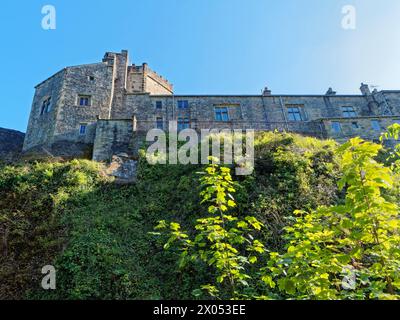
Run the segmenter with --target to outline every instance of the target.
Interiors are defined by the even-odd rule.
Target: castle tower
[[[121,53],[117,53],[107,52],[104,57],[102,62],[105,62],[109,65],[113,67],[113,77],[112,90],[111,103],[110,118],[114,119],[123,118],[125,113],[124,110],[124,97],[127,90],[127,76],[129,60],[128,51],[126,50],[122,50]]]

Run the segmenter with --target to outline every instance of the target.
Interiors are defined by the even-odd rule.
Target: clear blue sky
[[[30,110],[35,85],[65,66],[101,61],[105,51],[129,50],[132,62],[139,64],[146,62],[155,70],[170,80],[175,86],[175,92],[181,94],[258,94],[266,84],[276,93],[325,93],[330,86],[340,93],[357,93],[361,82],[379,85],[381,89],[400,89],[400,0],[185,0],[61,0],[10,0],[1,2],[0,31],[2,46],[0,53],[1,68],[0,79],[1,112],[0,126],[25,131]],[[57,11],[57,30],[44,31],[41,27],[41,7],[47,4],[54,5]],[[355,30],[345,30],[341,28],[342,8],[346,4],[354,5],[357,10],[357,24]]]

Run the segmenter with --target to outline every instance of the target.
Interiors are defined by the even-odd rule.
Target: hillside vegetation
[[[0,128],[0,162],[11,162],[17,160],[21,154],[24,140],[25,134],[21,132],[15,130]]]
[[[199,181],[206,166],[162,165],[149,165],[142,156],[139,161],[137,183],[130,185],[118,185],[105,175],[101,164],[85,160],[75,160],[67,162],[42,162],[0,167],[0,299],[192,299],[196,297],[210,297],[210,291],[201,293],[198,289],[208,283],[213,283],[218,271],[212,264],[192,263],[179,268],[177,258],[182,252],[180,248],[172,246],[168,251],[164,249],[165,240],[164,236],[156,236],[153,232],[159,221],[174,221],[191,236],[196,234],[195,223],[206,215],[209,205],[200,193],[205,187]],[[319,207],[344,205],[346,201],[346,190],[340,190],[337,184],[343,175],[343,162],[338,154],[338,145],[332,141],[325,141],[283,133],[262,133],[256,139],[256,160],[254,173],[250,176],[233,177],[235,188],[235,214],[239,217],[253,216],[263,226],[255,235],[267,252],[285,252],[292,240],[284,229],[298,224],[294,211],[313,212]],[[45,291],[40,286],[42,277],[41,270],[44,265],[54,265],[57,272],[57,289]],[[277,269],[275,274],[268,278],[262,275],[271,298],[289,298],[287,292],[280,293],[274,289],[273,278],[279,276]],[[384,193],[385,198],[394,203],[398,201],[397,183]],[[218,289],[224,298],[232,298],[222,279]],[[256,263],[247,272],[257,274]]]

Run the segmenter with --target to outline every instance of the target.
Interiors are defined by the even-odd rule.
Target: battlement
[[[131,85],[127,85],[128,93],[139,93],[162,94],[173,94],[173,85],[166,79],[150,68],[146,62],[141,65],[137,65],[133,64],[128,67],[128,83],[131,77]],[[137,85],[139,82],[140,86]]]

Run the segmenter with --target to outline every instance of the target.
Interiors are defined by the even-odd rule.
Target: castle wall
[[[113,69],[103,62],[97,64],[80,66],[67,68],[64,83],[62,90],[62,103],[59,108],[56,126],[54,133],[54,141],[73,141],[85,143],[93,143],[95,134],[95,128],[98,117],[103,118],[109,118],[110,110],[110,104],[112,95]],[[90,106],[83,106],[79,105],[79,98],[86,95],[90,100]],[[85,135],[80,135],[80,127],[82,124],[87,125],[87,130]]]
[[[136,93],[148,93],[154,95],[171,95],[173,92],[173,86],[165,79],[150,69],[146,63],[141,66],[137,66],[133,65],[128,67],[126,91],[129,94]]]
[[[382,107],[380,108],[384,108],[384,106],[388,105],[393,114],[400,114],[400,91],[382,91],[381,94],[380,104]]]
[[[127,51],[122,51],[122,53],[107,53],[105,59],[111,63],[113,62],[114,75],[112,103],[111,116],[110,118],[115,119],[120,119],[124,117],[125,107],[125,95],[127,91],[128,72],[128,68],[129,60]]]
[[[146,64],[143,65],[144,79],[144,90],[142,90],[146,93],[149,93],[153,95],[169,95],[173,94],[173,87],[167,80],[163,78],[155,72],[150,69]]]
[[[96,135],[94,145],[93,160],[100,161],[106,161],[111,159],[112,155],[115,155],[119,153],[133,154],[133,121],[127,120],[99,120],[97,124]]]
[[[36,86],[27,130],[24,142],[23,151],[26,151],[35,147],[44,146],[48,147],[52,143],[57,120],[57,114],[58,110],[62,104],[62,98],[64,81],[66,70],[64,69]],[[51,97],[50,112],[45,112],[41,115],[42,111],[43,102]]]
[[[162,118],[164,129],[168,129],[168,121],[187,118],[190,122],[190,127],[198,130],[211,128],[226,129],[285,130],[323,138],[329,137],[341,140],[358,135],[371,140],[378,139],[381,132],[390,125],[400,120],[397,116],[391,116],[377,115],[370,111],[368,101],[363,95],[343,96],[157,96],[145,95],[127,95],[126,102],[127,118],[137,113],[138,131],[146,131],[156,126],[157,118]],[[215,120],[215,107],[227,107],[229,115],[229,121],[219,122]],[[291,107],[298,107],[301,113],[302,121],[290,121],[287,109]],[[352,107],[357,116],[350,118],[344,116],[342,107]],[[180,100],[188,100],[189,108],[180,110],[177,106]],[[340,131],[335,131],[332,125],[333,121],[340,124]],[[372,126],[372,121],[378,121],[381,130],[377,130]],[[157,100],[162,103],[162,109],[156,109]],[[398,96],[393,96],[391,100],[392,104]]]
[[[142,95],[127,95],[126,100],[126,117],[130,117],[134,113],[138,115],[137,120],[143,122],[142,126],[144,130],[154,127],[157,118],[162,118],[166,129],[168,121],[181,118],[190,120],[190,126],[195,129],[218,128],[269,130],[287,130],[312,135],[321,136],[323,132],[321,128],[321,119],[329,117],[341,117],[341,106],[352,105],[356,112],[366,105],[365,99],[361,96],[331,98],[329,110],[326,105],[324,96],[164,96]],[[229,115],[229,121],[219,122],[215,120],[215,107],[227,107]],[[298,107],[301,113],[303,121],[290,121],[288,114],[288,107]],[[178,102],[182,100],[186,100],[190,106],[186,109],[178,109]],[[162,110],[156,108],[157,100],[162,103]]]
[[[106,52],[103,62],[66,68],[37,86],[24,145],[24,151],[36,147],[45,146],[53,151],[79,155],[82,149],[94,145],[94,159],[109,159],[112,152],[133,152],[138,144],[136,140],[162,121],[164,130],[168,130],[168,122],[172,120],[185,120],[191,129],[244,129],[289,131],[322,138],[330,137],[342,142],[352,136],[360,136],[366,139],[375,140],[385,128],[395,122],[400,122],[400,91],[375,91],[371,93],[367,85],[361,84],[361,95],[337,95],[330,91],[325,95],[273,95],[268,90],[262,95],[187,95],[174,95],[172,85],[165,79],[149,68],[146,63],[140,66],[130,65],[127,50],[120,53]],[[228,121],[216,121],[216,108],[226,108],[229,116]],[[42,103],[51,96],[51,107],[49,112],[41,114]],[[300,121],[294,121],[290,118],[289,110],[299,110]],[[343,107],[352,107],[355,113],[348,119],[343,112]],[[90,97],[90,104],[85,106],[78,104],[81,96]],[[178,108],[179,101],[187,101],[187,108]],[[80,132],[81,125],[86,125],[85,133]]]
[[[351,118],[334,118],[326,119],[322,120],[324,128],[327,133],[327,137],[337,140],[339,142],[344,142],[349,139],[358,136],[366,140],[374,141],[378,141],[381,134],[386,128],[395,123],[400,123],[400,116],[371,116],[360,118],[361,117]],[[333,130],[332,122],[336,122],[340,123],[340,132]],[[379,123],[380,131],[372,125],[372,121],[376,121]],[[352,125],[355,123],[357,124],[357,129]]]
[[[142,66],[134,66],[134,65],[128,67],[127,88],[127,92],[130,93],[140,93],[144,92],[144,85],[145,87],[143,70]]]

